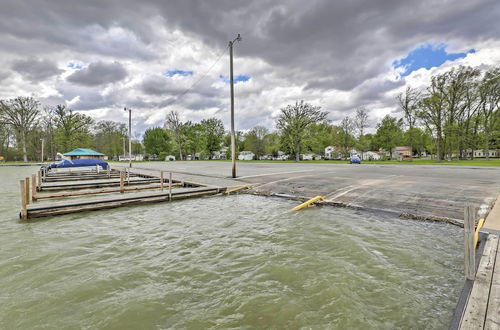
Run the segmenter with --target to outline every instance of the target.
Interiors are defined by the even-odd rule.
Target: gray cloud
[[[343,117],[361,105],[390,109],[395,105],[392,91],[396,91],[407,83],[403,80],[391,81],[386,78],[393,60],[406,56],[410,50],[423,43],[430,42],[450,43],[460,51],[488,41],[498,42],[500,33],[498,0],[459,1],[409,0],[338,1],[332,0],[309,0],[306,9],[302,0],[274,1],[219,0],[209,1],[118,0],[100,1],[52,0],[41,5],[37,0],[14,1],[0,0],[0,65],[8,68],[14,59],[43,55],[62,63],[76,60],[91,65],[58,82],[56,88],[67,102],[79,96],[72,104],[81,110],[121,107],[125,104],[142,109],[145,119],[173,105],[192,115],[201,115],[207,109],[219,108],[217,115],[227,117],[228,88],[217,84],[217,74],[228,75],[227,56],[222,58],[223,68],[203,80],[182,98],[178,96],[199,77],[198,67],[209,66],[216,54],[227,50],[227,43],[240,32],[244,40],[235,46],[235,74],[250,74],[252,82],[236,85],[236,104],[241,117],[236,119],[240,129],[246,129],[257,123],[270,123],[277,109],[302,98],[323,106],[333,120]],[[33,64],[17,60],[11,69],[20,73],[28,80],[39,81],[60,73],[53,63],[37,61]],[[162,70],[177,67],[195,71],[194,76],[176,80],[161,76]],[[100,89],[103,85],[122,80],[129,76],[133,85],[126,90],[119,84],[106,86],[105,96]],[[14,89],[3,88],[4,96]]]
[[[13,62],[11,68],[15,71],[22,75],[24,78],[33,82],[37,82],[42,81],[51,77],[57,75],[62,72],[55,63],[46,59],[23,59]]]
[[[127,77],[127,72],[123,66],[123,65],[117,62],[108,63],[100,62],[90,63],[86,68],[77,71],[67,77],[67,81],[77,84],[87,86],[96,86],[116,82],[122,80]]]

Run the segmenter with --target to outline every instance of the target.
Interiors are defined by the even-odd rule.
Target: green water
[[[446,329],[462,286],[462,238],[460,228],[444,224],[403,220],[387,216],[327,207],[283,214],[296,203],[286,200],[245,195],[205,198],[68,215],[24,223],[18,221],[18,180],[34,171],[34,168],[0,168],[2,187],[0,194],[0,329],[154,329],[181,328],[192,329],[219,328],[394,329]]]

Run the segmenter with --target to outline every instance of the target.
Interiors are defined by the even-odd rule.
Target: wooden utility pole
[[[234,40],[229,42],[230,58],[230,87],[231,109],[231,147],[232,169],[232,177],[236,179],[236,148],[235,143],[234,112],[234,92],[233,69],[233,45],[235,41],[241,41],[241,37],[239,33],[238,35]]]

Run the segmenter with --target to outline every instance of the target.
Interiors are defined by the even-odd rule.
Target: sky
[[[349,0],[272,1],[268,0],[185,0],[179,1],[143,0],[22,0],[0,0],[0,100],[21,96],[35,96],[45,106],[64,104],[97,120],[112,120],[127,123],[127,115],[123,107],[132,108],[134,136],[139,137],[148,127],[162,126],[168,111],[177,111],[183,121],[198,121],[212,117],[221,119],[228,130],[230,121],[229,66],[228,44],[240,32],[242,40],[234,43],[234,64],[236,129],[245,131],[259,124],[272,130],[281,108],[300,100],[322,107],[333,124],[354,113],[357,108],[364,107],[368,110],[370,131],[374,130],[376,124],[384,115],[402,116],[394,98],[407,87],[425,88],[431,76],[459,65],[468,65],[485,69],[500,65],[500,3],[496,0],[463,1],[459,0]]]

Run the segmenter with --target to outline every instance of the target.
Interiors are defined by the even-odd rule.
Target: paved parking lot
[[[177,161],[175,162],[157,162],[133,164],[138,167],[170,171],[175,172],[175,177],[212,185],[231,186],[247,183],[258,184],[253,190],[261,194],[284,194],[304,197],[325,196],[328,200],[348,205],[392,211],[426,217],[444,217],[462,220],[464,205],[468,203],[484,207],[492,205],[500,191],[500,167],[482,167],[411,165],[378,165],[364,164],[360,165],[317,163],[259,163],[247,162],[237,163],[237,180],[231,179],[231,163],[216,161]]]

